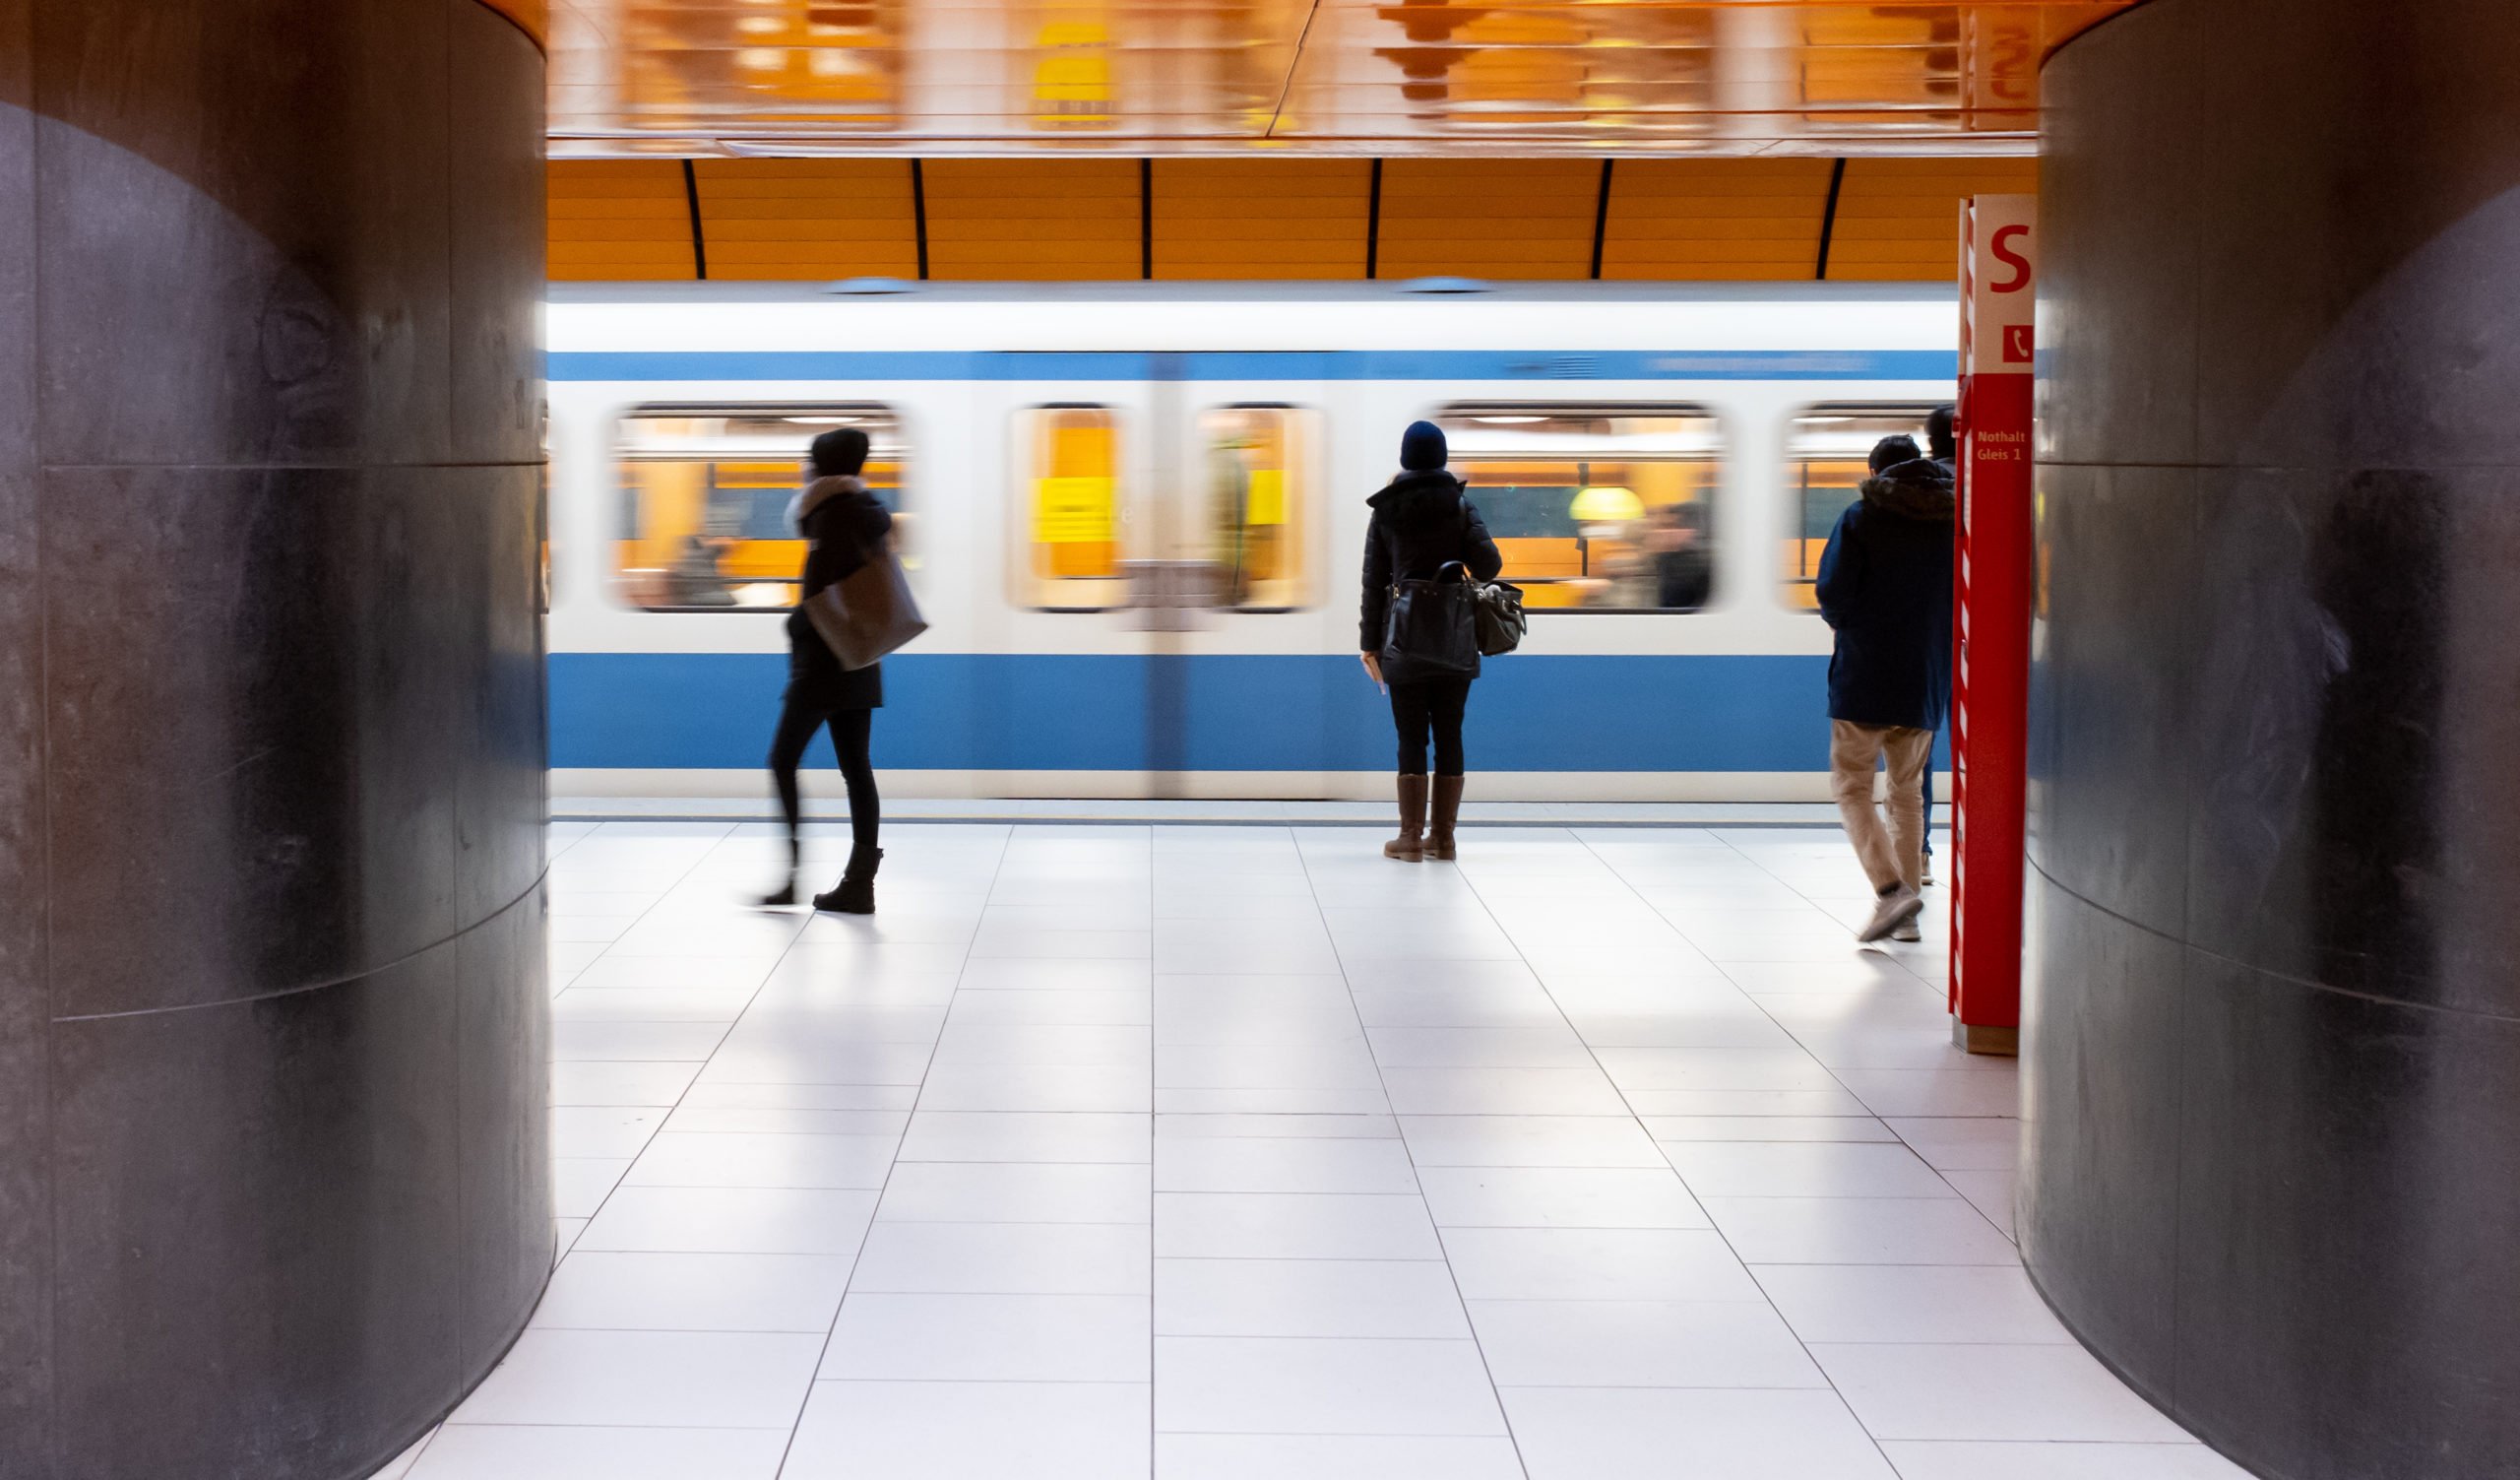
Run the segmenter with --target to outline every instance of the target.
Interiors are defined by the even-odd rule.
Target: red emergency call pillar
[[[1961,203],[1961,342],[1958,416],[1960,500],[1955,557],[1952,707],[1953,891],[1949,999],[1956,1043],[1972,1053],[2010,1054],[2017,1052],[2023,920],[2028,691],[2033,584],[2032,432],[2034,375],[2035,196],[1979,196]]]

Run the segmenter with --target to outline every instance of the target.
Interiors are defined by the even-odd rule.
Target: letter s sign
[[[2014,225],[1999,228],[1990,239],[1989,252],[2000,262],[2014,271],[2009,281],[2000,281],[1989,285],[1994,293],[2009,293],[2021,291],[2030,285],[2032,270],[2029,261],[2013,248],[2011,242],[2029,232],[2028,226]]]

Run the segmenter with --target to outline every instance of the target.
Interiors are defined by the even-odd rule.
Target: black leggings
[[[1465,768],[1462,729],[1472,679],[1466,677],[1391,683],[1388,688],[1398,739],[1398,772],[1404,775],[1424,775],[1427,771],[1427,743],[1431,729],[1436,775],[1463,776]]]
[[[870,758],[871,708],[829,709],[799,700],[792,692],[785,700],[768,762],[784,813],[793,861],[797,851],[801,804],[796,770],[815,732],[828,725],[847,787],[853,850],[871,852],[879,845],[880,802]]]

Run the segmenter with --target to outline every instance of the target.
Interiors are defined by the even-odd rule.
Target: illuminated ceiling
[[[2036,146],[2038,64],[2048,47],[2136,0],[550,0],[551,148],[554,157],[1067,154],[1659,156],[2030,154]]]

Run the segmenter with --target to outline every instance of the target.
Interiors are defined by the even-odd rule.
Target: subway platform
[[[2122,1385],[2055,1320],[2025,1274],[2008,1227],[2018,1124],[2015,1064],[1952,1049],[1942,996],[1945,921],[1938,889],[1922,944],[1870,949],[1852,940],[1869,895],[1838,833],[1821,827],[1485,827],[1465,831],[1460,864],[1393,864],[1363,826],[903,822],[891,827],[873,919],[752,909],[785,846],[758,822],[554,822],[549,872],[558,1268],[523,1338],[446,1424],[383,1473],[392,1480],[950,1480],[966,1477],[1389,1480],[2217,1480],[2241,1474]],[[838,872],[846,831],[815,823],[807,877]]]

